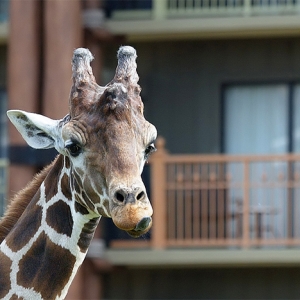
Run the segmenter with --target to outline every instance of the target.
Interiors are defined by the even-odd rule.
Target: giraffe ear
[[[19,110],[11,110],[7,112],[9,118],[14,125],[28,144],[30,146],[37,149],[46,149],[55,147],[58,135],[59,120],[53,120],[42,115],[31,113],[26,112]]]

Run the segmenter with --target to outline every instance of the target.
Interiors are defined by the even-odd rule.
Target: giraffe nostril
[[[144,198],[145,194],[145,193],[146,192],[142,191],[137,195],[136,199],[138,200],[142,200]]]
[[[116,192],[115,195],[115,199],[116,199],[121,202],[123,202],[125,199],[124,195],[119,192]]]
[[[119,190],[114,193],[114,198],[117,202],[125,204],[130,203],[136,203],[136,201],[142,201],[146,196],[146,195],[145,191],[140,191],[139,193],[135,192],[129,192],[122,189]]]

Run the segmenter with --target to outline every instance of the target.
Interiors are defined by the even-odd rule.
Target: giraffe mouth
[[[136,226],[133,230],[126,231],[130,236],[135,238],[139,237],[147,232],[148,232],[152,225],[152,218],[150,217],[144,217]]]

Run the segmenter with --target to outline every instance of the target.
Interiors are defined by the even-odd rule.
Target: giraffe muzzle
[[[152,224],[152,216],[151,218],[153,212],[152,207],[147,195],[146,190],[140,187],[133,189],[123,187],[116,190],[113,194],[113,198],[111,204],[111,216],[113,221],[116,226],[122,230],[126,231],[130,236],[134,237],[138,237],[144,234],[151,228]]]

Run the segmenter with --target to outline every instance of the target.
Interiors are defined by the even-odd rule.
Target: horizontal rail
[[[172,247],[188,247],[186,248],[201,247],[205,248],[208,247],[229,247],[236,246],[241,247],[243,243],[243,239],[230,239],[216,240],[218,239],[212,240],[207,239],[199,240],[190,240],[168,240],[167,246]],[[248,243],[252,246],[289,246],[287,247],[296,246],[300,246],[300,239],[276,239],[268,240],[254,239]]]
[[[300,161],[300,155],[298,154],[264,155],[228,155],[224,154],[220,155],[214,155],[204,154],[200,155],[196,154],[183,154],[181,155],[175,154],[173,155],[167,155],[165,158],[165,163],[211,163],[216,162],[223,163],[236,162],[234,163],[253,162],[265,162],[276,161],[280,162],[291,161]]]

